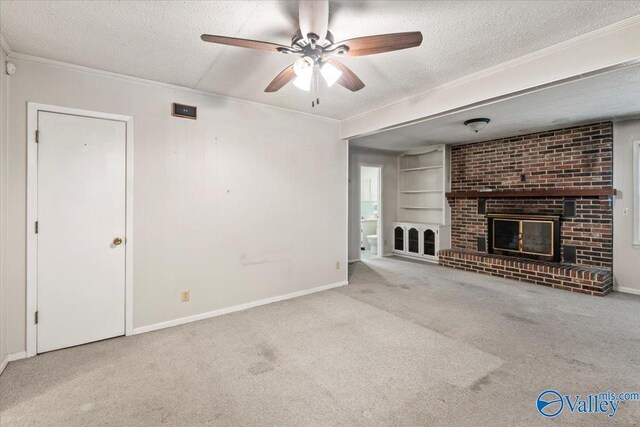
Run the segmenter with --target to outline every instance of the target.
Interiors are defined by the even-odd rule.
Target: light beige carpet
[[[394,258],[369,260],[351,265],[349,286],[160,331],[129,337],[119,338],[50,353],[10,364],[0,379],[0,425],[7,425],[278,425],[549,425],[534,408],[538,393],[550,387],[565,393],[585,394],[603,391],[640,391],[640,297],[618,294],[597,298]],[[612,421],[604,415],[562,413],[553,423],[576,425],[610,425]],[[625,425],[640,425],[640,402],[627,402],[619,408],[613,422]]]

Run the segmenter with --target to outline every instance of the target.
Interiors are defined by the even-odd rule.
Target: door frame
[[[126,174],[125,204],[126,208],[125,219],[125,335],[133,335],[133,329],[133,207],[134,129],[132,116],[121,115],[31,102],[27,102],[27,168],[26,263],[26,356],[31,357],[37,355],[37,327],[35,323],[35,313],[37,309],[37,274],[38,242],[34,227],[37,220],[38,164],[38,155],[36,139],[36,131],[38,127],[38,111],[125,122],[125,138]]]
[[[383,232],[383,180],[384,164],[376,164],[363,162],[358,164],[358,224],[360,224],[362,214],[361,209],[362,205],[361,182],[361,171],[362,167],[373,167],[379,169],[378,178],[378,215],[377,228],[376,232],[378,236],[377,247],[378,251],[375,258],[380,258],[384,257]],[[362,260],[360,245],[358,245],[358,260]]]

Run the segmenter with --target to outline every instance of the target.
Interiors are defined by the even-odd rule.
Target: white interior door
[[[37,349],[39,353],[125,334],[125,270],[126,180],[126,122],[73,115],[38,111],[39,142],[38,147],[37,214],[38,218],[37,251]],[[117,238],[123,239],[118,245]]]

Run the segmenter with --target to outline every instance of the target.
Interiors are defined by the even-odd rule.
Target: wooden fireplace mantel
[[[480,191],[455,191],[446,193],[446,197],[450,199],[455,198],[505,198],[528,197],[610,197],[616,194],[615,189],[611,187],[602,188],[572,189],[573,188],[555,189],[517,190]]]

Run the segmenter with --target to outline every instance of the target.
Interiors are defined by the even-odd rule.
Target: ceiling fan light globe
[[[321,69],[321,73],[328,87],[330,87],[342,76],[342,71],[337,68],[329,63],[324,63]]]
[[[302,76],[306,77],[311,75],[313,71],[313,60],[306,56],[295,61],[293,69],[297,77],[302,77]]]
[[[309,75],[299,75],[293,82],[294,86],[304,91],[310,91],[311,85],[312,73],[307,74]]]

